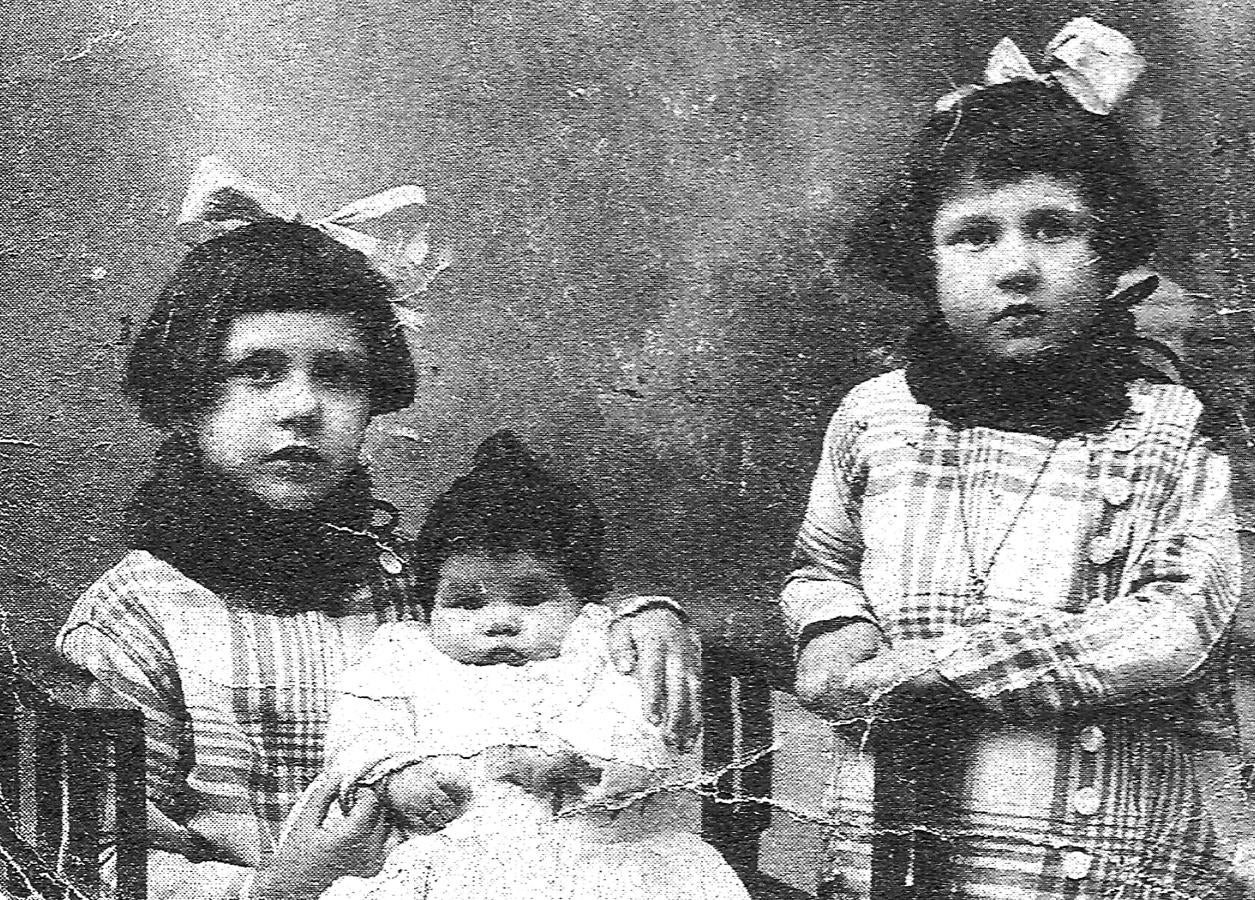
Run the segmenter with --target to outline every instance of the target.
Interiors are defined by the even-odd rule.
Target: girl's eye
[[[261,359],[246,359],[232,367],[228,374],[229,377],[239,379],[253,385],[264,386],[272,385],[280,381],[283,375],[282,367],[275,362]]]
[[[993,227],[986,225],[969,225],[958,230],[950,235],[946,243],[962,249],[977,250],[983,249],[993,244],[996,240],[997,236]]]
[[[340,390],[352,390],[364,387],[366,380],[362,367],[348,360],[337,360],[325,360],[318,364],[314,372],[315,378],[321,383]]]
[[[1058,243],[1069,239],[1077,235],[1080,231],[1080,227],[1073,221],[1065,216],[1049,215],[1041,218],[1032,228],[1032,235],[1037,240],[1049,243]]]

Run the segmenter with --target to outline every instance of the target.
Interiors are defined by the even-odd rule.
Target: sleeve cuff
[[[425,761],[428,757],[417,753],[405,753],[391,756],[372,766],[356,783],[367,786],[374,786],[389,776],[401,770]]]
[[[857,620],[879,625],[877,620],[862,592],[853,586],[840,582],[795,581],[787,584],[781,596],[780,605],[787,625],[795,639],[799,639],[808,628],[837,620]]]
[[[612,602],[612,611],[616,619],[621,619],[653,609],[662,609],[669,610],[677,616],[682,623],[688,624],[689,618],[683,607],[671,597],[665,596],[636,596],[623,598],[618,602]]]

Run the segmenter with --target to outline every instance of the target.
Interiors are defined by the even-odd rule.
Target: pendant
[[[381,566],[386,573],[395,576],[402,573],[404,566],[402,560],[391,550],[387,548],[383,548],[379,554],[378,559]]]

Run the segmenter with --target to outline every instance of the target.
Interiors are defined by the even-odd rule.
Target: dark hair
[[[370,368],[371,415],[403,410],[414,400],[416,375],[403,331],[391,307],[392,287],[361,253],[351,249],[308,225],[280,222],[244,226],[199,245],[186,255],[158,298],[131,351],[123,377],[122,393],[137,404],[143,420],[163,429],[188,421],[209,397],[214,374],[231,321],[241,315],[260,312],[327,312],[346,316],[356,325],[366,346]]]
[[[531,552],[540,560],[556,568],[574,594],[585,600],[600,600],[609,592],[609,578],[603,564],[604,528],[601,514],[584,489],[555,473],[513,433],[504,429],[487,438],[477,449],[470,472],[459,478],[435,501],[424,522],[414,546],[420,599],[429,609],[436,590],[440,568],[449,557],[461,553],[485,552],[491,554]]]
[[[1055,85],[1021,79],[975,91],[949,110],[934,112],[910,146],[904,166],[867,214],[853,225],[847,246],[850,264],[887,287],[925,299],[932,298],[935,289],[934,266],[931,257],[933,219],[948,193],[965,180],[978,180],[999,186],[1038,173],[1074,182],[1097,219],[1093,247],[1113,277],[1146,262],[1155,249],[1161,219],[1154,193],[1138,174],[1123,128],[1110,117],[1087,112]]]

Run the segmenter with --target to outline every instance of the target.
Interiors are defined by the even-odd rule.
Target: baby
[[[328,731],[329,772],[347,802],[358,790],[373,790],[388,811],[400,840],[375,879],[340,878],[323,897],[422,898],[506,897],[511,898],[744,898],[746,891],[725,861],[686,827],[678,789],[699,774],[693,754],[674,751],[643,715],[639,688],[611,664],[607,637],[611,615],[602,603],[610,584],[602,562],[603,528],[599,512],[581,488],[551,473],[511,432],[499,432],[478,448],[472,470],[436,501],[420,534],[414,560],[427,579],[419,588],[429,608],[429,624],[410,622],[382,626],[346,677]]]

